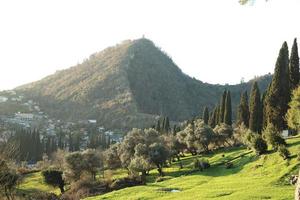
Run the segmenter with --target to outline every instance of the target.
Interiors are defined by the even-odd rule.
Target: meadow
[[[288,148],[291,153],[291,158],[287,160],[283,160],[277,152],[270,151],[267,155],[257,156],[251,151],[243,147],[237,147],[221,150],[209,155],[199,156],[194,156],[188,155],[180,160],[184,168],[180,168],[179,162],[174,162],[171,166],[164,168],[165,177],[163,181],[159,182],[155,181],[158,175],[157,170],[152,170],[147,178],[147,184],[143,186],[137,186],[123,189],[98,196],[90,197],[85,200],[118,199],[116,200],[172,199],[218,199],[229,200],[269,199],[288,200],[293,199],[294,191],[294,186],[289,184],[289,179],[292,174],[297,174],[299,169],[299,162],[297,159],[297,154],[300,150],[300,138],[296,137],[287,140]],[[40,172],[27,175],[19,186],[17,190],[27,193],[34,191],[41,191],[59,193],[58,190],[44,184]],[[193,160],[196,158],[204,158],[210,161],[211,167],[202,171],[197,171],[193,170]],[[114,178],[121,177],[126,175],[126,171],[120,169],[112,172]],[[227,170],[224,163],[229,161],[234,165]]]

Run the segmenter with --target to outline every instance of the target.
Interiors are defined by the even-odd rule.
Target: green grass
[[[229,200],[274,199],[286,200],[293,199],[294,191],[294,186],[289,185],[288,179],[291,174],[297,174],[299,169],[299,162],[297,161],[296,154],[299,150],[300,146],[300,138],[297,137],[287,140],[288,146],[292,156],[291,160],[284,160],[275,152],[258,157],[251,153],[232,161],[234,167],[230,169],[225,169],[224,165],[219,164],[246,153],[250,151],[243,148],[234,148],[218,151],[213,154],[202,156],[192,156],[188,155],[182,159],[183,169],[180,169],[179,163],[175,162],[169,167],[163,169],[168,179],[162,182],[156,183],[155,180],[158,175],[157,170],[152,170],[150,174],[147,178],[148,184],[144,186],[138,186],[124,189],[112,192],[99,196],[87,198],[86,200],[98,200],[106,199],[129,200],[180,199],[194,200],[203,199],[214,199]],[[37,191],[60,193],[59,189],[48,186],[44,183],[40,172],[26,175],[18,188],[18,193],[29,193]],[[208,159],[212,167],[202,172],[192,172],[192,162],[196,157]],[[112,172],[113,178],[120,178],[128,175],[125,169],[119,169]],[[168,190],[177,188],[180,192],[173,193]],[[109,171],[104,174],[109,174]]]
[[[49,192],[57,194],[60,194],[60,190],[57,188],[52,187],[45,184],[42,177],[41,172],[35,172],[37,173],[33,173],[26,175],[23,179],[23,180],[17,189],[18,193],[24,193],[26,194],[39,191],[44,192]]]
[[[87,198],[86,200],[117,199],[120,200],[148,200],[161,199],[165,200],[182,199],[192,200],[201,199],[240,200],[263,199],[273,199],[288,200],[293,199],[294,191],[294,186],[289,185],[288,180],[290,174],[298,174],[299,163],[296,158],[296,154],[300,145],[300,138],[287,139],[288,147],[293,157],[289,160],[284,160],[275,152],[258,157],[251,153],[244,156],[233,161],[233,168],[229,169],[225,169],[224,165],[217,164],[242,154],[248,152],[246,149],[238,148],[234,148],[230,149],[225,152],[218,152],[212,155],[204,156],[212,163],[212,167],[202,172],[189,173],[192,167],[192,161],[194,157],[188,156],[183,159],[184,168],[180,171],[178,163],[174,163],[171,167],[164,169],[165,173],[172,179],[157,183],[153,182],[158,172],[152,171],[148,180],[151,182],[144,186],[139,186],[128,188],[94,197]],[[169,192],[168,189],[177,189],[181,192]]]

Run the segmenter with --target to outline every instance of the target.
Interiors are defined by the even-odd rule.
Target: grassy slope
[[[233,161],[234,167],[231,169],[225,169],[224,165],[218,165],[218,163],[230,159],[249,151],[242,148],[235,148],[221,152],[206,156],[213,166],[203,172],[190,173],[192,168],[192,161],[195,157],[189,156],[182,159],[184,169],[179,169],[179,164],[175,163],[170,167],[164,169],[166,177],[171,179],[158,183],[153,182],[157,176],[157,171],[153,170],[148,178],[149,183],[145,186],[140,186],[128,188],[95,197],[91,197],[86,200],[115,199],[126,200],[159,199],[228,199],[232,200],[266,199],[293,199],[294,187],[288,184],[288,180],[289,174],[298,174],[299,163],[296,159],[295,154],[299,151],[300,143],[300,138],[294,138],[287,141],[289,145],[289,149],[293,157],[288,161],[284,161],[277,153],[271,153],[258,158],[252,153],[244,156]],[[44,184],[40,173],[34,173],[26,176],[18,188],[18,192],[27,193],[35,191],[42,191],[53,192],[59,194],[59,190],[48,186]],[[122,170],[113,171],[114,178],[126,176],[126,171]],[[162,188],[178,189],[182,191],[175,193],[167,192],[162,192]]]
[[[289,148],[293,157],[288,161],[284,161],[276,152],[265,155],[258,158],[252,153],[235,160],[233,169],[226,169],[221,165],[215,165],[209,169],[203,172],[198,172],[184,176],[184,172],[190,171],[191,165],[192,157],[187,157],[184,162],[184,169],[180,172],[178,169],[178,163],[174,163],[171,167],[165,169],[167,175],[175,178],[158,183],[150,183],[145,186],[140,186],[124,189],[99,196],[87,198],[88,200],[109,199],[127,200],[148,199],[225,199],[236,199],[240,200],[259,199],[293,199],[294,187],[288,184],[288,174],[297,173],[299,165],[295,155],[297,153],[300,143],[300,139],[297,138],[288,140]],[[212,164],[248,151],[243,149],[234,149],[226,151],[224,158],[221,152],[206,158],[208,158]],[[182,190],[175,193],[161,191],[162,188],[169,188]]]
[[[54,188],[45,184],[43,180],[43,178],[40,172],[36,172],[38,173],[34,173],[26,175],[21,183],[18,188],[18,193],[29,193],[38,191],[45,192],[51,192],[56,194],[60,194],[60,190],[58,188]]]

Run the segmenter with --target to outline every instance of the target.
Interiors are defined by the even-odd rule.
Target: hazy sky
[[[143,36],[152,40],[172,57],[178,66],[186,73],[203,81],[211,83],[239,83],[242,77],[247,80],[255,76],[273,72],[274,65],[281,44],[286,39],[290,46],[294,37],[300,37],[300,0],[271,0],[267,3],[263,0],[259,0],[252,6],[240,6],[237,0],[138,0],[68,0],[35,0],[6,1],[2,0],[0,6],[0,89],[9,89],[21,84],[37,80],[60,69],[67,68],[80,62],[91,54],[127,39],[137,39]]]

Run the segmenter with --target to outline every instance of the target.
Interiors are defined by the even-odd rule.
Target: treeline
[[[102,133],[92,133],[89,135],[87,140],[84,140],[83,135],[79,133],[67,133],[59,132],[53,136],[49,136],[42,134],[40,134],[39,130],[35,129],[34,130],[21,128],[17,128],[14,130],[15,134],[7,141],[15,148],[14,154],[18,161],[27,161],[33,164],[43,159],[43,155],[47,155],[49,157],[55,152],[59,149],[66,150],[70,152],[79,151],[84,148],[98,149],[96,148],[104,149],[109,148],[111,141],[110,137]]]

